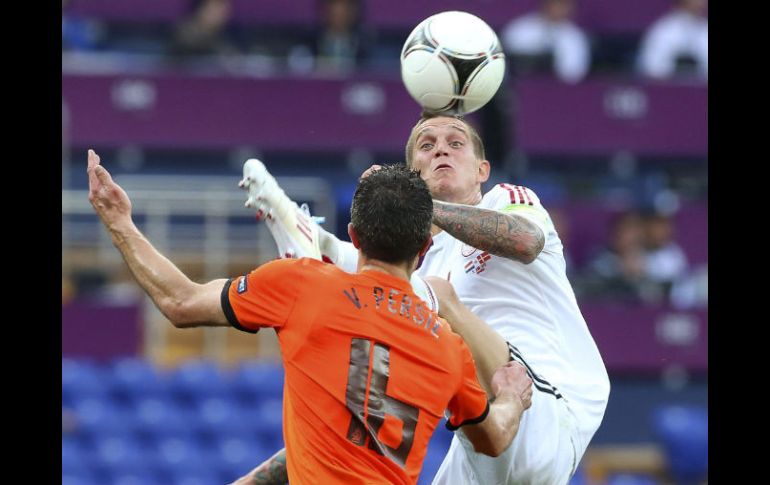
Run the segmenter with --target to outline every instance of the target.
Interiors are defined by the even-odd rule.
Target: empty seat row
[[[215,363],[207,361],[192,361],[172,370],[161,370],[146,360],[135,358],[122,358],[106,364],[98,364],[88,360],[62,359],[62,393],[65,400],[74,396],[117,396],[129,399],[139,396],[160,396],[168,394],[183,397],[235,395],[246,397],[282,397],[284,370],[279,363],[255,361],[244,362],[235,369],[226,370]]]

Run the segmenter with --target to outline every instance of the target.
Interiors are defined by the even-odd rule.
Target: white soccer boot
[[[258,220],[265,220],[268,228],[273,236],[278,247],[279,258],[295,258],[308,257],[321,260],[322,256],[319,243],[320,239],[320,228],[316,222],[310,215],[306,204],[301,208],[285,194],[261,161],[257,159],[249,159],[243,165],[243,178],[238,186],[248,191],[248,198],[244,206],[256,209]]]

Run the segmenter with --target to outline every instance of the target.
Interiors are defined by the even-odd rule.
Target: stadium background
[[[403,160],[403,143],[420,112],[399,81],[398,56],[402,41],[414,25],[432,13],[452,9],[467,10],[487,20],[498,32],[511,19],[537,8],[537,1],[365,1],[361,15],[369,50],[353,65],[315,62],[309,46],[321,22],[316,0],[266,1],[232,0],[229,18],[221,34],[229,47],[181,53],[173,40],[195,6],[187,0],[124,1],[76,0],[63,3],[62,104],[62,484],[205,484],[232,481],[280,448],[281,376],[276,341],[269,331],[253,336],[224,329],[174,330],[138,290],[88,204],[85,152],[93,147],[133,201],[136,221],[154,244],[197,281],[241,274],[278,255],[267,231],[243,205],[244,195],[237,187],[243,161],[254,156],[262,159],[290,196],[326,218],[325,226],[343,236],[356,177],[370,164]],[[672,6],[669,0],[599,2],[578,1],[575,21],[590,35],[593,60],[589,75],[579,83],[564,83],[548,71],[510,66],[504,85],[492,103],[471,117],[482,132],[493,168],[491,182],[513,182],[533,188],[559,224],[578,301],[608,366],[613,386],[607,413],[572,483],[627,485],[682,483],[705,481],[707,426],[707,169],[707,82],[684,71],[671,79],[651,81],[633,73],[633,58],[644,30]],[[614,221],[632,211],[662,214],[672,223],[674,241],[686,255],[688,266],[674,281],[619,292],[615,281],[601,281],[591,270],[596,256],[610,239]],[[450,433],[439,432],[433,440],[420,483],[428,483],[448,444]]]

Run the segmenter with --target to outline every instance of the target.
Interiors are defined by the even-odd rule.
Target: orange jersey
[[[283,430],[286,447],[288,475],[291,484],[413,484],[417,482],[430,437],[447,408],[451,414],[449,424],[453,427],[483,420],[489,409],[487,396],[478,383],[471,353],[461,338],[414,294],[409,282],[379,271],[350,274],[330,264],[305,258],[272,261],[225,285],[222,295],[223,308],[232,326],[252,333],[263,327],[274,327],[279,339],[285,371],[283,407]]]

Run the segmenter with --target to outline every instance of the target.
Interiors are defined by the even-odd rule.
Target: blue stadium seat
[[[86,398],[75,401],[73,408],[76,418],[78,427],[85,435],[92,436],[129,434],[133,432],[135,428],[134,417],[132,412],[108,399],[90,398]]]
[[[445,424],[446,420],[442,418],[436,427],[431,437],[426,455],[423,463],[423,467],[417,485],[430,484],[435,475],[444,459],[451,443],[454,433],[445,428]]]
[[[227,436],[246,435],[253,434],[249,426],[245,425],[249,416],[243,416],[248,412],[229,399],[219,398],[208,398],[200,401],[197,405],[195,410],[195,414],[197,418],[197,429],[205,436],[214,436],[218,435]]]
[[[275,398],[261,401],[246,409],[243,415],[244,425],[268,447],[284,447],[283,440],[282,419],[283,401]]]
[[[93,464],[95,468],[103,469],[112,474],[132,474],[156,468],[157,460],[156,456],[147,450],[139,440],[128,437],[111,436],[106,438],[99,437],[94,440],[94,459]]]
[[[87,470],[90,457],[89,455],[90,451],[82,444],[81,440],[70,438],[64,438],[61,445],[62,467],[62,472],[72,472],[72,474],[82,474]]]
[[[446,454],[447,449],[444,448],[441,443],[431,440],[425,457],[423,463],[423,467],[418,481],[418,485],[430,485]]]
[[[168,386],[162,373],[152,364],[145,359],[139,358],[120,358],[112,362],[110,369],[115,393],[129,400],[135,400],[141,397],[164,397],[168,392]]]
[[[230,477],[224,478],[218,474],[210,471],[194,473],[183,470],[170,474],[171,480],[169,485],[208,485],[233,481],[236,477]],[[247,469],[244,474],[248,471]],[[258,464],[257,462],[254,466]]]
[[[652,477],[645,475],[622,473],[620,474],[614,474],[608,477],[606,485],[662,485]]]
[[[64,470],[62,470],[62,485],[102,485],[102,482],[91,473],[85,470],[75,472]]]
[[[242,418],[242,426],[249,429],[250,432],[257,433],[261,433],[265,428],[269,428],[270,432],[281,427],[283,401],[279,398],[274,398],[270,399],[262,399],[249,404],[239,400],[234,402],[240,409],[240,414]]]
[[[74,403],[75,397],[70,389],[66,390],[62,387],[62,408],[68,408],[68,409],[72,407]]]
[[[157,458],[157,464],[158,468],[170,476],[175,476],[180,474],[195,475],[204,475],[211,470],[212,464],[211,453],[200,446],[196,439],[166,438],[158,440],[152,450]]]
[[[589,485],[590,483],[582,466],[578,466],[578,467],[573,476],[568,483],[568,485]]]
[[[284,374],[283,366],[279,363],[269,361],[257,360],[242,362],[233,372],[230,383],[233,393],[240,399],[247,402],[252,402],[264,399],[282,399]]]
[[[157,474],[148,470],[138,470],[126,471],[112,471],[110,474],[111,479],[109,482],[110,485],[165,485],[165,481]]]
[[[228,386],[225,374],[216,363],[208,361],[191,361],[182,365],[171,373],[169,383],[171,391],[176,398],[185,402],[193,402],[212,397],[222,397],[228,394]]]
[[[150,439],[160,439],[174,437],[190,439],[193,433],[196,416],[191,415],[186,409],[179,406],[172,400],[165,398],[150,397],[148,398],[140,398],[135,402],[133,410],[137,433],[141,436]]]
[[[679,484],[686,485],[698,483],[707,476],[708,466],[708,413],[706,408],[699,406],[668,405],[657,408],[653,414],[653,425],[657,436],[665,452],[669,470]]]
[[[438,424],[431,438],[431,443],[435,440],[437,443],[437,445],[448,450],[449,447],[454,436],[454,433],[446,428],[446,419],[442,418]]]
[[[62,358],[62,390],[63,400],[69,402],[77,398],[81,399],[86,397],[103,399],[109,394],[111,381],[110,376],[106,374],[102,368],[91,360],[80,359]]]
[[[238,438],[223,438],[215,443],[214,452],[214,456],[217,461],[215,466],[219,473],[224,476],[227,480],[232,481],[243,475],[276,452],[276,449],[269,449],[263,446],[259,441],[250,439]]]

